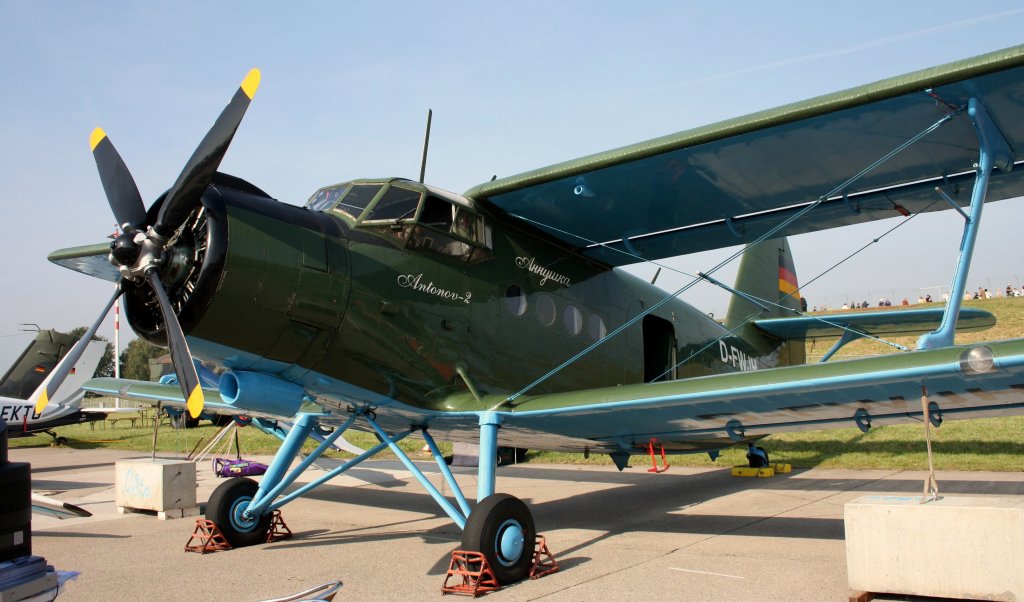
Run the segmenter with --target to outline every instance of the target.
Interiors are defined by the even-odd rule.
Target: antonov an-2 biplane
[[[118,283],[128,321],[139,337],[171,348],[181,386],[95,378],[86,388],[131,399],[176,399],[196,415],[214,394],[236,413],[299,418],[261,482],[233,478],[213,492],[206,512],[235,546],[262,542],[272,511],[384,449],[392,449],[463,532],[463,548],[483,551],[501,582],[520,580],[528,570],[536,531],[529,507],[511,495],[495,493],[495,454],[499,446],[610,454],[621,468],[631,455],[663,447],[666,453],[711,452],[783,431],[975,417],[1024,412],[1024,339],[956,347],[955,330],[990,327],[990,313],[961,311],[961,301],[984,202],[1024,195],[1024,91],[1024,45],[485,183],[459,195],[404,178],[360,179],[321,188],[300,208],[276,200],[249,182],[216,171],[260,81],[252,70],[169,190],[147,209],[127,167],[101,129],[89,140],[110,206],[124,232],[111,243],[55,251],[50,261]],[[944,309],[818,317],[801,313],[794,266],[785,235],[951,208],[965,224],[949,302]],[[725,324],[616,267],[740,244],[746,245]],[[318,425],[334,425],[334,438],[352,426],[377,433],[383,442],[306,487],[281,495],[325,447],[288,472],[306,433]],[[879,357],[805,364],[804,339],[834,335],[842,344],[857,337],[921,333],[916,350]],[[480,444],[477,503],[469,504],[442,459],[433,437]],[[425,439],[455,500],[443,496],[395,444],[412,433]],[[217,390],[201,388],[189,354],[224,371]],[[710,270],[699,278],[723,286]]]

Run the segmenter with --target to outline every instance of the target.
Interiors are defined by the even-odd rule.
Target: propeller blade
[[[185,337],[159,277],[155,270],[150,270],[146,275],[158,299],[164,322],[173,365],[184,395],[189,413],[192,418],[198,418],[203,409],[204,399],[200,381],[187,344]]]
[[[45,388],[36,402],[35,413],[40,415],[84,352],[87,346],[117,299],[123,293],[119,286],[98,318],[88,330],[82,336],[54,369],[49,378]]]
[[[104,131],[97,127],[90,136],[90,147],[96,162],[102,184],[111,209],[120,227],[124,229],[129,226],[137,230],[143,229],[146,224],[146,209],[136,184],[125,163]]]
[[[260,71],[254,68],[247,74],[240,87],[197,148],[167,195],[166,199],[160,210],[154,229],[159,236],[169,238],[194,208],[215,174],[238,127],[260,83]]]

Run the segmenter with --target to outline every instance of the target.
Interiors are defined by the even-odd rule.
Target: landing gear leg
[[[490,412],[480,415],[480,452],[478,466],[478,503],[471,513],[463,529],[462,550],[482,552],[500,584],[508,584],[524,579],[531,568],[536,531],[531,512],[524,502],[508,494],[495,494],[495,469],[497,458],[497,434],[501,424],[501,416]]]
[[[52,430],[46,430],[45,433],[51,436],[53,440],[52,443],[57,446],[62,446],[68,444],[68,439],[62,436],[60,436]]]

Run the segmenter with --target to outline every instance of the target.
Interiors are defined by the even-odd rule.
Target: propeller
[[[246,76],[238,90],[194,152],[169,192],[152,229],[159,235],[167,238],[181,225],[198,202],[214,175],[260,83],[260,70],[253,68]]]
[[[198,375],[184,335],[159,276],[154,269],[147,273],[150,285],[156,294],[165,323],[165,328],[173,364],[186,401],[186,406],[192,418],[197,418],[202,411],[204,402],[204,397]]]
[[[143,229],[146,224],[146,210],[137,186],[126,165],[102,128],[95,128],[90,137],[90,147],[94,156],[104,190],[112,211],[122,231]]]
[[[37,402],[36,411],[40,413],[64,379],[127,283],[150,286],[156,296],[164,324],[173,364],[191,416],[196,419],[203,410],[204,398],[200,383],[184,334],[160,277],[160,272],[174,235],[200,203],[202,195],[211,182],[260,83],[260,71],[254,68],[248,72],[237,91],[198,146],[173,185],[169,190],[153,224],[147,224],[147,211],[136,184],[123,160],[103,130],[97,127],[90,136],[90,145],[111,210],[124,231],[112,243],[109,259],[118,269],[121,275],[118,289],[97,321],[68,354],[69,361],[56,372]]]

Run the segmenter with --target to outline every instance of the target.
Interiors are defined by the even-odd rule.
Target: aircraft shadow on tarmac
[[[577,553],[599,542],[625,533],[646,531],[714,536],[774,537],[842,540],[844,536],[843,518],[766,515],[754,507],[749,514],[722,515],[684,512],[722,497],[753,490],[769,492],[808,491],[920,495],[922,480],[901,478],[839,478],[835,476],[810,476],[803,470],[769,479],[736,479],[723,469],[695,474],[648,474],[644,465],[625,472],[537,467],[522,464],[498,469],[506,479],[505,491],[515,492],[517,478],[619,485],[608,489],[547,501],[523,498],[533,509],[539,532],[554,524],[560,529],[598,531],[595,536],[571,547],[558,547],[557,539],[549,542],[563,571],[588,562],[591,558]],[[417,537],[428,542],[449,542],[455,550],[461,541],[461,531],[449,522],[431,528],[417,529],[416,524],[444,517],[433,500],[411,480],[393,478],[387,472],[361,477],[368,485],[354,487],[325,485],[303,497],[338,505],[338,514],[361,511],[351,506],[410,512],[426,516],[400,521],[343,529],[314,529],[295,532],[295,539],[273,545],[277,548],[297,548]],[[1024,495],[1024,483],[1016,481],[999,482],[939,478],[942,494],[969,494]],[[447,571],[449,559],[442,556],[427,574],[440,575]],[[456,469],[465,490],[475,476],[469,469]],[[807,499],[803,506],[831,496]]]
[[[723,469],[695,474],[647,474],[642,467],[623,474],[605,470],[538,468],[522,465],[498,469],[507,479],[502,490],[514,493],[519,478],[620,485],[608,489],[547,501],[524,499],[534,510],[535,521],[541,534],[550,526],[601,532],[596,537],[569,548],[558,548],[557,541],[548,540],[564,569],[587,562],[588,558],[574,554],[597,542],[623,533],[650,531],[666,533],[843,540],[844,528],[842,517],[767,516],[756,507],[748,514],[723,515],[684,512],[723,497],[749,490],[774,491],[830,491],[868,494],[878,492],[919,495],[923,486],[919,479],[807,477],[804,470],[767,479],[736,479]],[[318,529],[295,533],[297,538],[275,546],[300,547],[385,539],[398,540],[416,536],[429,541],[449,541],[457,547],[462,533],[451,523],[422,530],[416,529],[416,523],[442,516],[433,500],[413,482],[402,479],[356,487],[324,486],[307,494],[304,499],[337,503],[339,516],[358,511],[344,506],[390,509],[428,515],[422,518],[344,530]],[[939,479],[942,493],[1024,494],[1024,483]],[[449,562],[443,557],[429,574],[444,574]],[[815,503],[817,498],[808,498],[806,504]]]
[[[49,537],[58,538],[69,538],[88,539],[92,538],[99,539],[130,539],[132,535],[118,535],[105,533],[74,532],[50,530],[44,530],[40,531],[33,531],[32,538],[45,538]]]
[[[76,490],[96,488],[97,489],[104,489],[112,487],[109,482],[93,482],[52,480],[32,479],[32,485],[33,489],[38,492],[51,492],[55,493]]]

